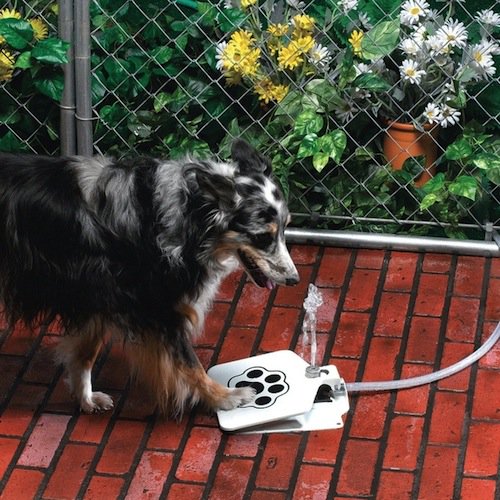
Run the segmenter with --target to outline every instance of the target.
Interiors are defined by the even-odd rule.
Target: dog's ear
[[[220,209],[227,211],[232,210],[235,205],[235,201],[236,191],[234,181],[230,178],[223,175],[213,173],[202,170],[196,170],[196,178],[199,189],[202,196],[219,205]]]
[[[269,176],[272,171],[270,159],[262,155],[252,146],[242,139],[237,139],[232,143],[231,154],[232,159],[237,163],[241,174],[245,175],[253,173],[260,173]]]

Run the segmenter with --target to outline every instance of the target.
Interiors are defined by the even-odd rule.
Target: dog
[[[83,412],[88,413],[111,409],[114,403],[108,394],[93,391],[91,380],[92,368],[102,346],[116,336],[122,339],[130,362],[130,374],[148,386],[160,411],[181,415],[186,408],[202,403],[208,410],[231,409],[251,401],[255,392],[249,387],[229,389],[210,379],[195,354],[192,343],[202,331],[204,319],[222,279],[240,264],[254,285],[271,289],[276,285],[293,285],[299,281],[299,275],[285,244],[284,230],[290,218],[284,197],[271,172],[270,161],[242,139],[238,139],[232,144],[230,161],[224,162],[187,157],[182,160],[163,160],[146,157],[117,160],[104,157],[48,157],[32,155],[0,154],[0,297],[10,324],[20,320],[31,326],[58,319],[66,331],[56,349],[56,358],[66,369],[68,386]]]

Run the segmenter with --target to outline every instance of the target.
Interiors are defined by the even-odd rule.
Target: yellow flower
[[[229,43],[233,42],[237,46],[240,51],[248,50],[254,41],[253,34],[248,31],[244,30],[240,30],[235,32],[231,35],[230,41]]]
[[[272,101],[279,102],[288,94],[289,87],[281,84],[274,84],[270,78],[264,78],[264,79],[256,83],[254,87],[254,92],[258,95],[258,99],[266,104]]]
[[[311,35],[307,35],[307,36],[299,38],[298,39],[293,41],[297,48],[301,53],[306,53],[310,51],[314,45],[314,40]]]
[[[363,32],[358,30],[354,30],[351,34],[350,38],[348,40],[352,47],[355,55],[360,55],[362,52],[361,44],[364,36]]]
[[[289,90],[289,86],[288,86],[280,84],[279,85],[275,85],[273,91],[274,100],[277,102],[281,102],[286,95],[287,95]]]
[[[255,74],[260,66],[259,59],[261,52],[259,48],[251,49],[245,49],[247,48],[240,49],[236,44],[228,43],[228,44],[222,55],[222,66],[225,71],[233,71],[241,74],[244,76],[251,76]]]
[[[22,17],[20,13],[14,9],[11,9],[5,8],[1,10],[0,11],[0,19],[12,18],[17,19],[21,19],[21,17]]]
[[[283,36],[287,34],[289,29],[288,25],[279,23],[274,23],[276,24],[270,24],[267,29],[267,30],[271,35],[275,37],[279,37]]]
[[[296,30],[311,32],[314,30],[315,24],[315,19],[312,17],[305,14],[298,14],[292,18],[292,22]]]
[[[278,40],[272,39],[267,42],[267,48],[271,56],[274,56],[279,50],[281,46],[280,42]]]
[[[255,4],[258,1],[256,0],[241,0],[241,7],[244,9],[250,6]]]
[[[260,66],[259,57],[260,59],[261,52],[260,48],[256,48],[246,53],[241,61],[240,66],[240,70],[243,76],[252,76],[256,74]]]
[[[245,30],[241,30],[232,34],[231,38],[218,57],[220,60],[220,64],[225,74],[231,72],[238,73],[244,76],[254,76],[260,67],[259,59],[261,52],[260,48],[255,48],[253,45],[254,39],[252,34]],[[234,75],[232,75],[228,78],[233,81],[235,80]]]
[[[241,82],[241,75],[234,71],[230,70],[226,72],[224,72],[224,76],[226,80],[227,85],[231,86],[240,84]]]
[[[2,50],[4,51],[0,51],[0,81],[7,81],[11,80],[13,73],[13,69],[15,62],[15,58],[10,52]]]
[[[293,70],[300,64],[304,61],[302,56],[303,52],[296,42],[292,41],[287,47],[283,47],[279,50],[278,57],[278,62],[280,69],[289,69]]]
[[[33,18],[28,20],[34,32],[34,38],[39,41],[44,39],[47,38],[48,34],[48,26],[39,18]]]

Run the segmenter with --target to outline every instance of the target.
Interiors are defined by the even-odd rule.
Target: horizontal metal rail
[[[346,231],[318,230],[313,230],[297,228],[288,228],[285,233],[288,243],[307,244],[314,244],[332,246],[341,246],[353,248],[363,248],[397,250],[406,251],[444,253],[496,257],[500,256],[500,245],[495,241],[454,240],[450,239],[433,237],[422,237]]]

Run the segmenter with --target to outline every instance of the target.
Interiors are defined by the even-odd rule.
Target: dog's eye
[[[273,235],[267,232],[266,233],[262,233],[254,234],[250,235],[250,238],[254,246],[261,249],[265,249],[271,245],[273,241]]]

